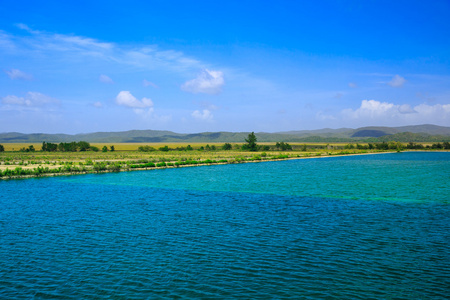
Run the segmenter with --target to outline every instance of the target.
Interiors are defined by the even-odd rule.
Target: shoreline
[[[333,155],[308,156],[296,157],[290,157],[275,159],[274,158],[249,160],[242,161],[206,163],[189,164],[183,165],[173,165],[158,167],[150,167],[134,168],[120,169],[119,171],[103,170],[95,171],[97,170],[92,170],[73,172],[62,172],[46,173],[42,173],[38,175],[22,175],[4,176],[0,177],[0,180],[12,180],[21,179],[42,178],[46,177],[67,176],[95,174],[115,173],[135,171],[141,171],[158,170],[178,168],[189,167],[199,167],[203,166],[224,165],[250,163],[275,162],[279,161],[296,160],[305,159],[341,157],[347,156],[368,155],[382,154],[393,153],[397,153],[397,151],[388,151],[384,152],[362,153],[337,154]],[[17,166],[13,169],[19,168],[21,167]],[[414,152],[412,151],[403,151],[406,152]],[[428,151],[419,151],[422,152],[430,152]]]

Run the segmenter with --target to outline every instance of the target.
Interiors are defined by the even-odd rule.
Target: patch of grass
[[[116,172],[126,170],[144,168],[144,169],[160,167],[177,167],[191,165],[226,163],[240,163],[252,161],[287,159],[291,157],[301,157],[331,155],[341,155],[359,153],[379,152],[380,150],[347,149],[334,147],[324,147],[315,149],[308,144],[308,153],[296,147],[291,151],[283,152],[276,151],[274,147],[269,150],[253,152],[244,151],[239,147],[234,147],[230,150],[222,150],[223,143],[209,143],[209,151],[199,151],[186,150],[188,144],[164,144],[152,143],[148,146],[158,149],[167,145],[170,151],[155,151],[145,152],[137,151],[138,147],[146,144],[123,144],[113,143],[107,147],[114,145],[116,151],[100,152],[85,151],[81,152],[41,152],[35,143],[36,152],[5,151],[0,153],[0,177],[7,178],[11,177],[40,176],[44,174],[100,172]],[[4,144],[6,149],[19,149],[30,144]],[[192,149],[197,150],[202,146],[206,148],[206,143],[191,144]],[[106,144],[94,144],[102,147]],[[216,150],[212,150],[214,144]],[[295,142],[290,144],[295,146]],[[233,144],[238,146],[243,144]]]

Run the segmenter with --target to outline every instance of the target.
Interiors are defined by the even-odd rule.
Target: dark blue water
[[[0,298],[46,299],[113,298],[133,299],[154,298],[245,298],[354,299],[447,299],[450,291],[450,153],[398,153],[390,154],[188,168],[6,181],[0,182]]]

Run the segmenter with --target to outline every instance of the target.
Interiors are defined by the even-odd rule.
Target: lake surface
[[[404,153],[338,157],[130,172],[0,181],[0,299],[41,299],[120,298],[124,299],[165,298],[229,298],[252,299],[258,298],[335,299],[447,299],[450,291],[450,153]]]

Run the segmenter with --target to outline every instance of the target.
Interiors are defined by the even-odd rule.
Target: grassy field
[[[260,147],[266,149],[254,152],[242,150],[242,143],[231,143],[232,150],[222,150],[223,143],[188,143],[117,143],[105,144],[94,143],[89,146],[96,146],[100,151],[56,152],[45,152],[41,151],[42,144],[18,143],[4,143],[5,152],[0,152],[0,179],[53,175],[80,174],[98,172],[114,172],[143,169],[177,167],[210,164],[255,162],[273,160],[330,156],[399,151],[404,150],[405,144],[394,143],[389,150],[362,149],[367,144],[360,144],[358,150],[355,144],[351,145],[344,143],[311,143],[305,144],[301,143],[291,143],[292,150],[282,151],[276,148],[275,143],[259,143]],[[143,146],[149,146],[152,151],[144,152],[137,149]],[[28,149],[31,144],[36,151],[18,151],[22,149]],[[167,151],[159,150],[164,146],[168,147]],[[102,152],[103,146],[107,147],[108,151]],[[116,151],[110,151],[112,145]],[[186,150],[188,146],[193,150]]]
[[[223,143],[210,143],[209,148],[215,145],[215,150],[204,150],[208,144],[201,143],[189,144],[195,150],[179,150],[188,147],[186,143],[169,144],[165,143],[140,144],[134,143],[90,144],[101,149],[105,146],[109,149],[113,144],[115,151],[104,152],[100,151],[66,152],[40,152],[42,144],[25,144],[13,143],[3,145],[6,152],[0,152],[0,178],[6,179],[11,178],[33,176],[40,176],[48,174],[69,174],[116,171],[125,171],[135,169],[142,169],[172,167],[207,164],[254,162],[268,160],[298,158],[365,153],[370,151],[356,149],[344,150],[344,144],[308,144],[306,151],[303,144],[291,144],[294,150],[288,151],[277,151],[274,143],[259,143],[263,146],[269,146],[270,150],[252,152],[241,150],[242,144],[232,144],[232,150],[222,150]],[[158,150],[148,152],[136,151],[141,146],[149,146]],[[28,146],[33,145],[36,151],[29,152],[17,151]],[[159,147],[169,146],[170,151],[159,151]]]

